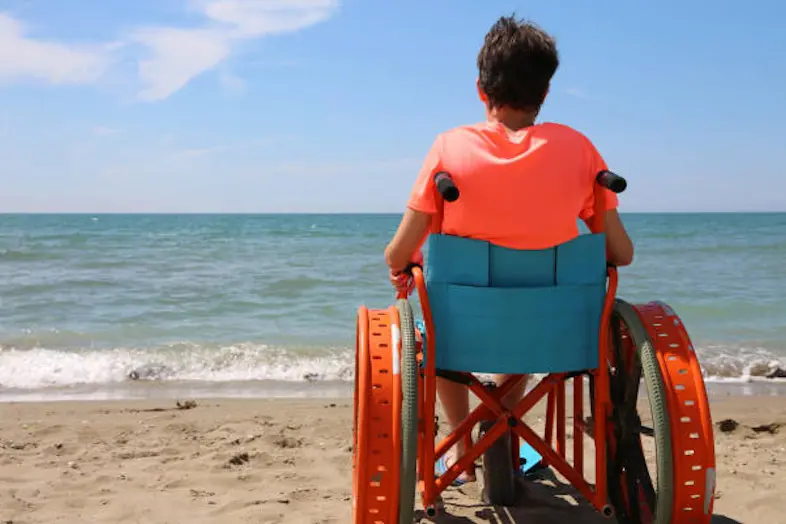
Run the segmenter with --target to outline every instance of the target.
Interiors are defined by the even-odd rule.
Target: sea
[[[395,299],[381,253],[398,225],[398,215],[221,215],[17,214],[0,216],[0,401],[177,397],[318,397],[350,395],[354,369],[355,316],[358,307],[385,308]],[[622,217],[637,247],[635,263],[621,270],[619,296],[631,302],[664,300],[683,318],[699,356],[707,383],[775,383],[766,375],[786,366],[786,214],[756,214],[629,214]]]

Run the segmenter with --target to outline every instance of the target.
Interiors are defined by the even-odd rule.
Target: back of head
[[[532,23],[518,20],[512,16],[500,18],[487,33],[483,46],[478,56],[479,86],[488,98],[488,108],[508,107],[515,110],[537,112],[544,100],[549,88],[550,82],[559,65],[559,59],[554,38]]]

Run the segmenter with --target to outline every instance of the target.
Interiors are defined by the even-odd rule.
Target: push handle
[[[453,202],[459,198],[460,192],[449,173],[442,171],[435,174],[433,179],[438,191],[445,201],[449,202]],[[627,187],[627,181],[621,176],[608,170],[605,170],[598,173],[596,177],[596,182],[603,187],[610,190],[615,193],[623,193]]]
[[[420,269],[422,272],[423,268],[420,263],[410,262],[401,272],[401,274],[407,274],[410,278],[414,278],[413,270],[416,268]],[[399,289],[396,295],[396,299],[406,299],[414,288],[403,290]]]
[[[599,185],[608,189],[615,193],[622,193],[627,188],[627,183],[624,178],[608,170],[605,170],[598,173],[596,177],[596,180]]]
[[[450,174],[446,172],[442,171],[435,174],[433,179],[438,191],[445,201],[449,202],[453,202],[459,198],[460,194],[459,190],[454,183]]]

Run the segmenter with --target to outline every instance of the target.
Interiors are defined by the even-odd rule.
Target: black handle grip
[[[624,178],[608,170],[605,170],[598,173],[596,180],[598,184],[610,190],[615,193],[621,193],[627,188],[627,183]]]
[[[412,270],[417,267],[418,268],[423,269],[423,266],[419,263],[414,262],[410,262],[401,272],[410,276],[412,276]]]
[[[452,179],[451,175],[446,172],[439,172],[434,175],[434,182],[438,191],[447,202],[453,202],[459,198],[460,193]]]

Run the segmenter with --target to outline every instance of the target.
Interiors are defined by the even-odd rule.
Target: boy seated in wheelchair
[[[440,230],[445,234],[482,240],[505,247],[526,250],[546,249],[567,242],[579,235],[578,218],[588,222],[593,216],[595,176],[607,167],[600,154],[584,135],[565,125],[535,122],[559,63],[554,39],[535,25],[506,16],[498,20],[487,34],[477,60],[479,72],[477,90],[486,111],[486,122],[456,128],[438,135],[421,167],[400,226],[384,252],[392,282],[399,290],[411,286],[410,277],[402,272],[412,262],[422,262],[421,248],[440,205],[432,177],[441,170],[450,173],[461,191],[461,199],[445,209]],[[629,265],[633,257],[633,246],[617,212],[618,198],[607,190],[605,219],[609,262],[618,266]],[[451,430],[455,429],[470,413],[467,386],[438,378],[438,395]],[[523,397],[526,381],[504,400],[510,407]],[[465,451],[461,440],[447,455],[445,468]],[[461,475],[459,482],[474,480],[473,475]],[[499,385],[507,377],[499,375],[495,380]]]

